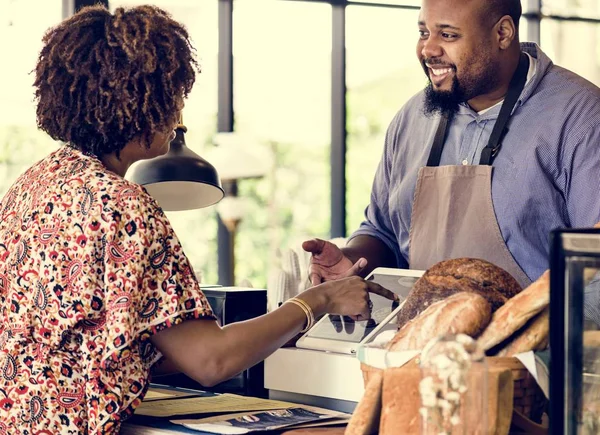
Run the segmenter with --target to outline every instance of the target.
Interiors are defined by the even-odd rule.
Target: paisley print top
[[[5,434],[118,433],[122,421],[132,414],[148,388],[150,367],[161,357],[148,338],[159,331],[189,318],[214,317],[169,222],[158,205],[143,188],[107,170],[98,159],[63,145],[19,177],[0,203],[0,434]]]

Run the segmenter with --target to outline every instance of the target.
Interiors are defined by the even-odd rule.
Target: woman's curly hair
[[[141,137],[148,147],[155,133],[166,130],[176,123],[177,114],[183,107],[183,100],[191,90],[199,69],[187,30],[166,12],[154,6],[142,6],[129,9],[117,8],[113,16],[105,7],[98,5],[85,8],[55,27],[48,30],[43,39],[44,45],[40,53],[35,71],[35,91],[37,106],[37,125],[54,139],[68,143],[82,150],[99,156],[119,151],[134,138]]]

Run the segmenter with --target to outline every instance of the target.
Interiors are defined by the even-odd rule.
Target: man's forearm
[[[354,263],[362,257],[367,259],[368,263],[366,267],[362,270],[361,275],[365,276],[378,267],[397,267],[395,255],[380,239],[371,236],[361,235],[350,240],[346,247],[342,248],[343,254]]]

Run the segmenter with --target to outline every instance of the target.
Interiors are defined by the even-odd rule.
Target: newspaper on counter
[[[318,426],[329,424],[340,424],[348,422],[351,415],[338,412],[321,409],[317,411],[310,407],[298,406],[298,407],[257,412],[242,413],[234,415],[228,415],[196,420],[171,420],[172,423],[180,424],[187,428],[210,433],[226,435],[232,435],[291,428]]]

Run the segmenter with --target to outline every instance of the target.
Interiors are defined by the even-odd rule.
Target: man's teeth
[[[446,74],[451,72],[451,68],[445,68],[441,69],[431,68],[432,72],[435,76],[438,76]]]

